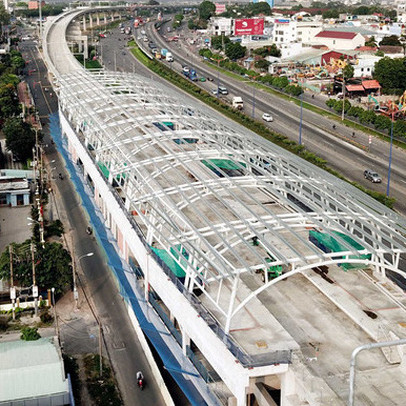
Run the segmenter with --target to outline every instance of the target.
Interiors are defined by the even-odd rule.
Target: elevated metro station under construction
[[[76,62],[67,47],[60,50],[61,36],[65,36],[71,20],[86,12],[82,10],[60,17],[46,26],[43,46],[48,65],[56,81],[60,107],[59,118],[63,139],[70,158],[80,172],[116,241],[120,256],[132,267],[133,274],[125,276],[144,288],[144,297],[165,323],[167,330],[177,342],[185,358],[192,361],[212,395],[204,397],[206,403],[244,405],[254,398],[261,405],[345,405],[349,395],[349,371],[352,350],[363,344],[406,338],[406,295],[388,276],[401,275],[402,255],[406,250],[406,220],[354,187],[230,121],[179,92],[139,75],[107,71],[87,72]],[[400,405],[405,392],[404,352],[401,346],[365,352],[357,362],[356,401],[364,405]]]

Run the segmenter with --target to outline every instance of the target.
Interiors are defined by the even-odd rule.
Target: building
[[[39,8],[39,6],[40,2],[37,0],[31,0],[29,1],[28,2],[28,9],[31,10],[35,10]],[[45,1],[41,1],[41,7],[45,6]]]
[[[60,348],[56,337],[52,338],[42,338],[36,341],[18,341],[0,342],[0,406],[29,406],[34,405],[43,406],[47,405],[58,406],[70,405],[70,396],[68,379],[65,375],[64,366]]]
[[[233,33],[233,28],[234,26],[233,21],[235,21],[231,18],[221,17],[212,17],[210,20],[211,29],[210,33],[214,36],[218,36],[222,35],[227,36],[231,36]]]
[[[352,65],[354,69],[354,77],[357,78],[363,77],[367,78],[372,77],[372,75],[374,71],[375,63],[379,61],[382,58],[374,55],[358,55],[355,64]]]
[[[314,45],[322,45],[326,46],[330,49],[353,50],[358,47],[365,45],[365,38],[361,34],[352,32],[342,32],[326,30],[322,31],[315,35],[313,42]]]
[[[0,176],[0,206],[9,206],[13,207],[20,206],[25,206],[30,204],[30,189],[28,180],[24,177],[8,176]]]

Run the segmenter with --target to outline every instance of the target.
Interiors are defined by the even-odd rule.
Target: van
[[[222,86],[219,86],[218,89],[219,93],[223,95],[228,95],[228,91],[226,87]]]

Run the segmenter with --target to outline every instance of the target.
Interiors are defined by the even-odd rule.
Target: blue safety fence
[[[58,114],[54,113],[49,116],[50,121],[49,126],[51,136],[64,160],[72,181],[84,207],[89,215],[89,220],[93,228],[96,237],[105,254],[107,262],[115,277],[119,290],[120,294],[124,299],[132,308],[142,329],[158,353],[163,362],[165,368],[175,380],[192,405],[206,405],[205,400],[193,384],[189,379],[185,379],[184,374],[195,375],[189,371],[185,371],[166,344],[161,335],[169,333],[160,331],[148,320],[140,304],[143,299],[139,299],[130,284],[125,273],[130,271],[125,270],[123,266],[122,261],[113,244],[108,237],[107,231],[101,217],[97,215],[95,204],[86,192],[85,187],[82,180],[77,173],[76,168],[70,157],[62,136]],[[207,387],[207,393],[211,392]],[[143,297],[141,292],[139,298]],[[211,398],[215,399],[211,393]],[[198,376],[197,371],[195,376]]]

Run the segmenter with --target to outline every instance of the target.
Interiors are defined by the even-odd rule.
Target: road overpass
[[[71,159],[80,170],[105,221],[115,237],[120,254],[134,272],[124,272],[117,280],[127,296],[134,285],[143,287],[146,306],[140,311],[135,302],[129,300],[129,311],[136,315],[145,333],[165,356],[164,364],[184,389],[186,380],[194,386],[188,393],[193,404],[200,398],[210,404],[227,403],[245,405],[252,395],[262,405],[276,403],[271,397],[281,396],[281,405],[342,405],[347,398],[350,355],[354,348],[365,343],[405,337],[406,299],[404,293],[386,278],[387,270],[398,273],[400,257],[406,250],[406,220],[350,185],[272,144],[169,87],[157,86],[153,80],[133,74],[100,71],[87,73],[77,62],[63,43],[72,25],[90,10],[78,10],[59,16],[45,28],[43,47],[48,65],[55,78],[60,104],[59,114],[62,133]],[[404,393],[403,351],[393,350],[366,355],[360,365],[356,399],[363,404],[400,404]],[[151,331],[154,310],[166,324],[166,331]],[[180,351],[184,357],[173,369],[168,351],[176,358]],[[177,341],[178,349],[163,341],[164,336]],[[199,372],[198,378],[189,366],[190,360]],[[201,380],[207,382],[205,390],[201,386]]]

